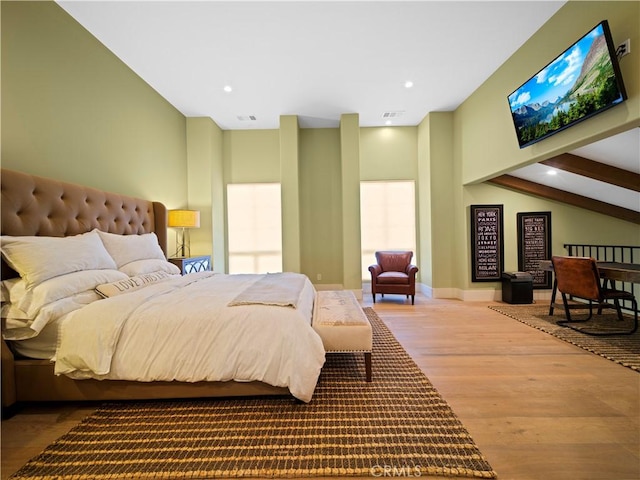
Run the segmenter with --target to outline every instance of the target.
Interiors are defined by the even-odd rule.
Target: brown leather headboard
[[[128,235],[154,232],[165,255],[167,251],[167,218],[166,207],[161,203],[105,192],[91,188],[36,176],[3,168],[0,175],[1,197],[1,234],[16,236],[70,236],[87,232],[96,228],[105,232]],[[2,260],[2,279],[9,278],[16,275]]]

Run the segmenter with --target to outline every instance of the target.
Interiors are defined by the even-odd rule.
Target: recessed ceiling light
[[[387,120],[385,123],[385,125],[390,125],[392,124],[391,120]]]
[[[227,86],[224,86],[223,90],[228,93],[232,92],[233,89],[232,88],[230,85],[225,85]]]
[[[404,83],[404,87],[408,89],[413,87],[413,82],[408,80]]]
[[[557,174],[557,171],[552,169],[546,171],[547,174],[553,176]]]

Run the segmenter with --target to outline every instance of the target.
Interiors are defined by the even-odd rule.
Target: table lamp
[[[168,227],[177,228],[181,229],[180,235],[176,234],[176,256],[183,257],[190,256],[190,245],[189,228],[199,228],[200,224],[200,212],[196,210],[187,210],[177,209],[177,210],[168,210]]]

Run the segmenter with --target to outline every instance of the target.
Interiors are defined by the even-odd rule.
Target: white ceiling
[[[566,1],[305,1],[137,1],[57,1],[61,6],[128,66],[186,116],[209,116],[223,129],[278,129],[280,115],[297,115],[301,128],[337,127],[342,113],[358,113],[361,127],[385,125],[384,113],[393,111],[392,126],[418,125],[429,111],[453,111],[555,13]],[[551,179],[540,164],[517,170],[514,175],[562,188],[640,211],[639,196],[588,180],[566,173]],[[633,171],[640,170],[640,129],[572,153]],[[413,88],[404,88],[405,81],[413,81]],[[228,93],[223,90],[228,84],[233,90]],[[253,115],[255,120],[240,120]]]
[[[417,125],[429,111],[450,111],[455,109],[563,5],[565,1],[409,1],[286,1],[282,2],[260,1],[58,1],[60,5],[165,98],[186,116],[209,116],[223,129],[278,129],[280,115],[298,115],[301,127],[336,127],[342,113],[358,113],[361,126],[382,126],[384,112],[403,112],[392,125]],[[237,116],[256,116],[256,121],[239,121]],[[403,86],[408,79],[415,84],[410,90]],[[230,94],[222,90],[227,84],[234,88]]]

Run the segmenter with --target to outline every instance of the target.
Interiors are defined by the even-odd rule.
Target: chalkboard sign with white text
[[[501,278],[504,260],[503,233],[503,205],[470,205],[471,219],[471,242],[472,264],[472,282],[489,281],[499,281]]]
[[[552,285],[551,271],[542,271],[539,266],[540,260],[551,260],[551,212],[529,212],[529,213],[517,213],[518,258],[518,269],[531,274],[533,278],[533,289],[550,289]]]

